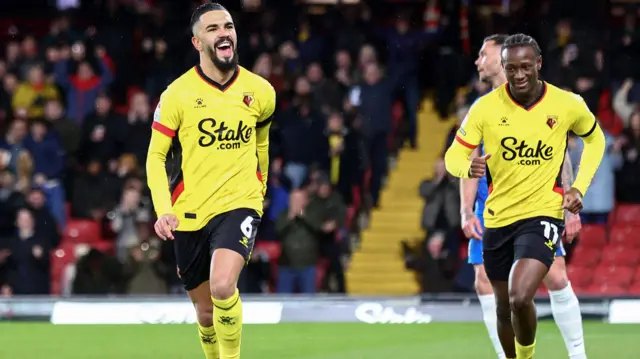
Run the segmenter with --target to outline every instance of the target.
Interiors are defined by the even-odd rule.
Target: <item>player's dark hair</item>
[[[199,6],[195,9],[191,16],[190,23],[190,27],[192,30],[194,26],[199,20],[202,15],[211,11],[228,11],[225,7],[220,4],[216,2],[209,2],[211,3],[206,3]]]
[[[483,44],[491,41],[495,44],[500,46],[504,45],[504,44],[509,37],[509,35],[505,34],[494,34],[487,37],[483,40]]]
[[[509,36],[502,46],[502,50],[517,47],[524,46],[528,46],[533,49],[536,56],[541,55],[541,50],[536,40],[530,36],[520,33]]]

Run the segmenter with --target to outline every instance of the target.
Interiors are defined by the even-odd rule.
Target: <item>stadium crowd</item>
[[[584,208],[581,213],[582,225],[589,229],[615,225],[622,213],[633,226],[637,224],[640,184],[640,113],[638,105],[640,101],[637,83],[638,67],[633,63],[637,60],[639,15],[635,8],[615,6],[611,8],[610,30],[606,31],[591,18],[584,18],[582,14],[565,15],[560,17],[545,11],[538,13],[539,22],[529,20],[529,33],[535,34],[542,47],[543,56],[542,77],[551,83],[581,95],[606,132],[607,148],[604,158],[584,199]],[[490,84],[479,81],[476,75],[457,95],[455,99],[457,122],[450,131],[441,157],[436,163],[432,178],[423,181],[420,187],[420,194],[425,200],[422,225],[428,235],[418,249],[405,243],[405,253],[407,264],[429,275],[423,282],[424,291],[440,291],[445,288],[469,290],[474,282],[471,265],[463,264],[464,256],[459,256],[460,250],[466,248],[466,241],[460,231],[460,207],[459,180],[446,173],[443,154],[453,141],[460,125],[474,101],[490,90]],[[574,173],[577,173],[583,142],[578,136],[569,135],[568,147]],[[517,12],[511,15],[511,21],[519,21]],[[576,248],[586,246],[577,241]],[[620,213],[616,216],[616,205]],[[598,263],[599,256],[592,265]]]
[[[494,32],[527,31],[544,43],[544,78],[581,94],[611,136],[612,147],[585,201],[585,223],[602,223],[617,203],[640,203],[640,112],[636,112],[640,91],[632,79],[637,78],[637,14],[624,12],[612,46],[605,47],[597,27],[582,28],[565,16],[564,7],[552,4],[536,15],[548,22],[522,28],[517,19],[531,15],[515,1],[512,13],[462,11],[459,3],[431,0],[394,9],[378,4],[324,8],[323,15],[313,15],[306,6],[292,6],[284,1],[259,12],[229,4],[238,25],[240,64],[269,80],[278,93],[278,105],[271,136],[271,163],[265,210],[256,248],[242,278],[243,292],[346,292],[343,262],[351,250],[350,233],[360,230],[358,218],[377,206],[391,159],[401,147],[416,148],[417,111],[424,88],[434,88],[436,109],[444,120],[456,111],[461,120],[472,101],[488,87],[472,79],[474,53],[484,36]],[[151,227],[155,217],[143,176],[154,108],[166,85],[197,62],[197,55],[190,47],[189,14],[199,1],[179,2],[113,0],[84,5],[79,9],[19,20],[11,19],[4,30],[0,57],[0,287],[3,295],[36,294],[181,293],[171,243],[157,240]],[[420,253],[439,270],[424,272],[450,280],[458,272],[461,245],[457,187],[438,162],[433,177],[420,186],[427,201],[423,225],[428,234]],[[311,226],[290,215],[304,209],[314,221]],[[572,158],[579,154],[581,142],[570,139]],[[554,32],[545,31],[552,20],[557,22]],[[467,91],[455,91],[467,83]],[[402,111],[394,107],[400,98]]]

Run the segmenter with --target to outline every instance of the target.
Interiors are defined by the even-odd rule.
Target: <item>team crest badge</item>
[[[253,94],[254,93],[244,93],[243,96],[243,100],[244,104],[248,107],[251,107],[252,105],[255,101]]]
[[[549,127],[549,128],[553,129],[557,123],[557,116],[549,116],[551,115],[547,116],[547,120],[546,123]]]

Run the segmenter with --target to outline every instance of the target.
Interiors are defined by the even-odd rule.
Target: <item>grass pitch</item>
[[[248,325],[244,327],[242,359],[413,359],[436,358],[459,359],[496,359],[482,323],[437,323],[433,324],[300,324]],[[58,326],[42,323],[6,323],[0,323],[0,359],[114,359],[125,358],[148,359],[203,359],[197,336],[197,331],[194,325],[98,325]],[[612,325],[596,322],[586,322],[585,327],[585,339],[589,359],[628,359],[640,357],[640,325]],[[552,322],[544,322],[539,325],[537,343],[537,358],[567,358],[566,350],[558,330]]]

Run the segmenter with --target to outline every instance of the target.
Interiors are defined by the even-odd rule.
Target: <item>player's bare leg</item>
[[[515,336],[512,321],[512,314],[510,306],[509,285],[509,281],[498,281],[492,280],[491,283],[493,289],[496,302],[497,326],[498,335],[506,358],[516,358],[516,354],[514,338]]]
[[[198,287],[188,292],[188,294],[195,307],[197,320],[199,329],[199,334],[201,345],[205,354],[206,359],[219,359],[219,348],[213,320],[213,301],[212,303],[209,281],[206,281],[198,286]]]
[[[528,359],[533,358],[537,325],[537,319],[535,305],[533,300],[536,292],[542,282],[548,271],[547,265],[535,259],[527,258],[521,258],[516,261],[513,266],[510,274],[509,283],[509,301],[512,313],[511,318],[516,339],[517,359]]]
[[[568,353],[570,359],[586,359],[581,313],[578,300],[570,284],[566,270],[566,262],[564,257],[557,257],[544,280],[545,286],[549,289],[552,312],[554,319],[563,337]]]
[[[240,357],[240,352],[242,325],[242,305],[237,288],[237,284],[240,273],[245,264],[245,260],[242,255],[232,250],[224,248],[219,248],[214,251],[212,259],[210,275],[210,288],[214,306],[214,325],[219,339],[220,355],[220,359],[236,359]]]
[[[506,359],[498,334],[496,307],[496,301],[491,284],[486,274],[484,266],[485,265],[479,264],[474,265],[475,277],[474,285],[481,307],[483,313],[483,317],[490,339],[499,359]]]

